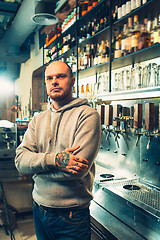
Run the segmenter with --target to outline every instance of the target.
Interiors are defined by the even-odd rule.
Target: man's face
[[[53,101],[57,101],[58,102],[72,97],[72,88],[74,84],[74,78],[71,78],[70,73],[70,72],[67,65],[65,63],[58,61],[54,61],[56,62],[52,62],[47,68],[45,72],[46,84],[47,89],[47,93]]]

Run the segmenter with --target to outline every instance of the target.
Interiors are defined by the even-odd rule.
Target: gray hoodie
[[[57,208],[64,208],[88,206],[92,197],[92,190],[95,172],[95,167],[94,160],[98,152],[101,140],[101,134],[100,119],[99,115],[95,109],[91,108],[85,99],[76,98],[72,101],[58,110],[51,109],[34,116],[29,124],[22,143],[18,147],[16,151],[15,164],[18,170],[23,173],[33,175],[34,184],[33,195],[33,199],[39,204],[46,206]],[[56,154],[61,152],[68,148],[79,146],[81,147],[73,153],[80,157],[87,159],[89,162],[89,168],[86,172],[79,174],[71,174],[60,171],[56,166],[55,159]]]

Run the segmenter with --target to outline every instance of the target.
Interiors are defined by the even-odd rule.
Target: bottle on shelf
[[[84,0],[80,5],[80,15],[83,16],[87,13],[88,9],[88,5],[89,1],[88,0]]]
[[[138,43],[140,35],[139,24],[138,19],[138,15],[135,15],[134,18],[134,22],[132,34],[132,52],[136,52],[138,49]]]
[[[109,61],[109,41],[107,39],[105,44],[106,52],[106,61]]]
[[[98,0],[92,0],[92,6],[94,7],[98,4]]]
[[[133,27],[132,22],[132,17],[129,17],[128,20],[127,32],[126,35],[127,35],[126,40],[126,54],[130,54],[132,51],[132,31]]]
[[[133,11],[136,7],[136,0],[131,0],[131,11]]]
[[[118,3],[117,15],[117,19],[123,18],[122,17],[122,0],[119,0]]]
[[[126,0],[122,0],[122,17],[126,15]]]
[[[144,24],[141,25],[141,29],[139,30],[141,30],[140,37],[138,43],[138,49],[141,49],[146,48],[150,46],[150,35],[148,31],[147,30],[148,20],[146,17],[144,20]]]
[[[112,60],[114,57],[115,47],[116,39],[117,33],[116,35],[117,30],[115,29],[114,28],[112,36],[111,49],[111,56]]]
[[[95,45],[93,42],[90,46],[90,66],[93,67],[94,65],[95,51]]]
[[[126,14],[129,14],[131,11],[131,0],[127,0],[126,3]]]
[[[128,48],[127,44],[128,44],[127,40],[128,42],[127,33],[127,24],[124,24],[122,35],[121,40],[121,54],[122,56],[126,56],[128,53],[127,48]]]
[[[114,4],[114,6],[112,10],[112,17],[113,21],[117,21],[118,17],[118,0],[116,0]]]
[[[158,17],[155,17],[154,20],[154,34],[153,39],[154,37],[153,42],[153,44],[155,44],[159,43],[159,35],[158,22],[159,22]]]
[[[135,7],[137,8],[141,6],[141,0],[136,0],[135,3]]]
[[[93,1],[94,0],[89,0],[88,3],[88,5],[87,12],[91,10],[93,7],[93,3],[92,5]]]
[[[142,0],[142,4],[143,4],[147,3],[147,0]]]
[[[122,34],[122,29],[120,25],[118,29],[118,34],[116,38],[115,47],[114,58],[118,58],[121,57],[121,48]]]
[[[92,21],[89,21],[87,25],[87,31],[86,29],[87,34],[87,38],[90,38],[92,35]]]
[[[105,41],[103,39],[101,42],[101,63],[105,63],[107,60],[106,49],[105,45]]]
[[[91,67],[90,64],[90,44],[88,43],[87,42],[86,46],[85,50],[86,48],[85,58],[84,62],[85,68],[86,69],[90,67]]]
[[[99,49],[99,44],[95,44],[95,54],[94,61],[94,65],[98,65],[98,61]]]

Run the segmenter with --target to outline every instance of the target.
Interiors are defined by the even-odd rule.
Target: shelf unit
[[[111,14],[113,6],[112,7],[113,2],[112,0],[106,1],[108,0],[101,0],[98,4],[83,16],[76,20],[76,22],[58,37],[53,43],[46,48],[50,49],[54,46],[60,41],[62,41],[62,38],[69,33],[75,33],[77,42],[76,41],[76,46],[71,49],[60,56],[57,57],[57,60],[62,58],[66,58],[72,54],[73,52],[76,57],[78,63],[78,46],[82,47],[88,43],[92,43],[107,39],[110,43],[109,61],[80,71],[78,69],[78,64],[77,67],[76,76],[77,86],[80,79],[99,74],[105,72],[109,72],[109,93],[104,96],[99,95],[99,98],[105,99],[113,99],[118,97],[118,99],[125,98],[123,95],[128,96],[127,98],[134,98],[135,93],[139,93],[141,95],[143,91],[145,97],[150,96],[154,97],[154,91],[155,93],[155,97],[159,96],[157,92],[159,88],[155,87],[156,88],[136,89],[131,91],[123,92],[111,92],[112,78],[112,70],[114,70],[131,65],[134,66],[134,64],[160,57],[160,43],[159,43],[138,51],[116,59],[111,59],[111,52],[112,28],[118,28],[119,25],[122,25],[127,22],[128,17],[132,17],[137,14],[139,17],[140,23],[146,16],[152,19],[160,13],[160,5],[157,0],[150,0],[138,8],[135,9],[117,21],[113,22]],[[108,3],[110,7],[106,8],[106,11],[109,15],[109,19],[108,26],[94,35],[83,41],[83,42],[79,43],[78,29],[79,29],[101,9]],[[79,96],[78,91],[78,86],[77,89],[77,96]],[[78,0],[77,5],[78,7]]]

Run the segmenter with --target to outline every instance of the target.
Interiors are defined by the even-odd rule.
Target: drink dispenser
[[[150,146],[151,138],[155,136],[153,132],[154,130],[155,114],[155,112],[154,103],[150,102],[151,103],[146,103],[145,106],[145,130],[147,130],[146,133],[146,135],[149,139],[147,146],[147,150],[148,150]]]
[[[107,136],[106,134],[106,140],[108,140],[110,136],[110,134],[112,131],[112,129],[110,129],[110,125],[111,127],[113,123],[113,106],[111,105],[105,105],[105,123]]]
[[[134,104],[134,127],[136,134],[137,138],[136,145],[137,147],[140,138],[143,133],[141,133],[142,125],[142,104],[138,103],[136,104]]]

